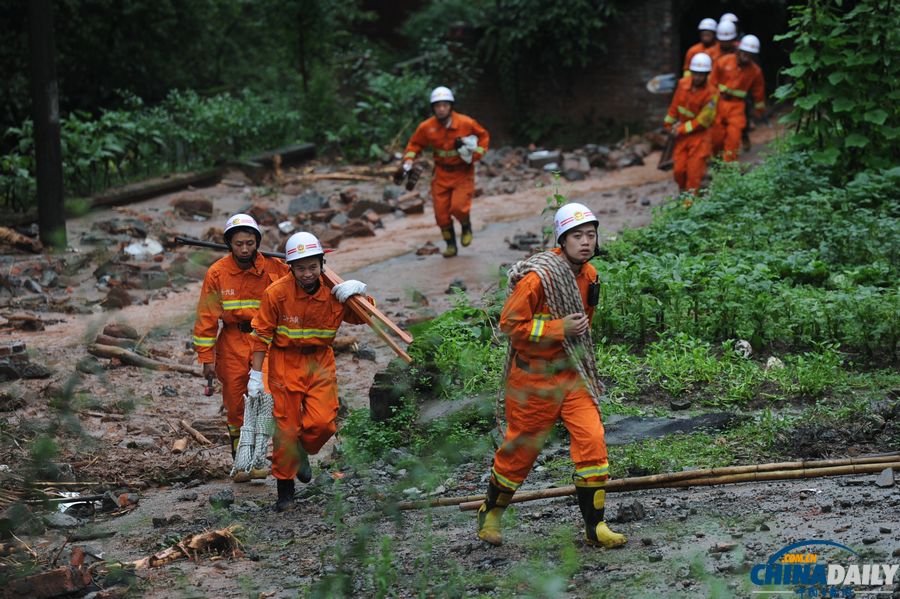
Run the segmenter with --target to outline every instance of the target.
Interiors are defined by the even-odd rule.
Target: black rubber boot
[[[302,447],[298,442],[297,447],[299,453],[300,465],[296,476],[297,480],[303,483],[309,483],[312,478],[312,471],[307,452]]]
[[[478,532],[478,538],[495,546],[502,546],[502,532],[500,526],[502,515],[512,498],[514,492],[497,486],[491,479],[485,501],[479,509],[477,514]]]
[[[473,237],[472,227],[470,221],[467,221],[461,224],[461,239],[460,239],[462,247],[466,247],[471,244]]]
[[[617,547],[625,544],[627,540],[624,535],[612,532],[604,522],[605,502],[605,481],[589,482],[576,478],[575,487],[577,499],[585,524],[585,542],[590,545],[611,548]]]
[[[448,246],[445,249],[442,254],[445,258],[454,257],[457,255],[458,251],[456,242],[455,232],[452,223],[451,226],[446,228],[441,228],[442,237]]]
[[[278,497],[275,506],[275,511],[282,512],[290,508],[293,504],[295,488],[295,482],[291,479],[284,480],[280,479],[277,479],[277,491]]]

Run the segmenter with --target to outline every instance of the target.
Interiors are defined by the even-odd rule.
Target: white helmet
[[[712,59],[708,54],[701,52],[694,55],[691,60],[689,67],[690,72],[709,73],[712,68]]]
[[[717,40],[726,41],[734,40],[737,36],[737,31],[734,22],[726,20],[720,20],[717,26],[716,33]]]
[[[325,253],[319,241],[313,234],[306,232],[298,232],[289,237],[285,246],[285,261],[289,263],[296,260],[322,255]]]
[[[743,36],[738,47],[738,50],[754,54],[758,54],[760,50],[760,41],[758,37],[749,33],[748,35]]]
[[[717,29],[717,23],[715,19],[709,18],[705,18],[700,21],[698,28],[699,31],[710,31],[715,32]]]
[[[444,101],[454,103],[455,101],[452,91],[448,88],[443,86],[438,86],[431,92],[430,99],[431,104]]]
[[[734,13],[725,13],[721,16],[719,20],[720,22],[725,21],[730,21],[736,24],[739,23],[739,19]]]
[[[590,209],[584,205],[579,203],[569,203],[559,208],[556,213],[554,219],[554,234],[557,244],[562,235],[569,230],[584,224],[593,222],[599,225],[599,221]]]
[[[224,236],[226,243],[230,243],[230,237],[240,229],[245,228],[252,230],[257,238],[257,244],[261,239],[262,233],[257,223],[253,217],[247,214],[239,213],[228,218],[225,224],[224,231]]]

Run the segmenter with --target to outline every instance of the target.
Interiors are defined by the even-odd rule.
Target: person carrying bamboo
[[[506,381],[505,410],[507,425],[504,441],[495,454],[485,502],[479,509],[477,517],[478,537],[493,545],[502,545],[501,517],[517,489],[522,485],[555,422],[561,418],[571,437],[570,453],[575,466],[574,477],[578,502],[585,525],[584,540],[590,545],[612,548],[625,544],[626,537],[610,530],[604,521],[605,487],[609,467],[599,404],[603,389],[597,375],[590,325],[599,292],[597,272],[588,261],[598,253],[598,220],[585,205],[570,202],[558,209],[554,221],[554,232],[559,248],[538,254],[513,266],[508,274],[510,294],[501,313],[500,328],[509,338],[510,346],[504,377]]]
[[[461,243],[463,247],[470,246],[473,236],[470,214],[472,201],[475,191],[475,162],[483,158],[488,148],[489,136],[487,130],[471,117],[454,111],[455,97],[449,88],[441,86],[431,91],[430,100],[433,116],[420,123],[406,146],[403,163],[395,176],[395,181],[401,180],[405,174],[413,172],[413,161],[425,148],[432,147],[435,165],[431,188],[436,222],[447,245],[442,255],[447,258],[458,254],[453,218],[460,222],[461,230]]]
[[[336,431],[336,419],[339,405],[335,363],[332,345],[341,323],[361,324],[365,321],[345,304],[351,296],[366,293],[366,285],[359,281],[349,280],[329,288],[323,279],[324,251],[318,239],[308,232],[297,232],[286,241],[285,254],[290,273],[272,284],[263,294],[259,310],[252,323],[253,331],[251,338],[253,347],[252,368],[249,373],[248,394],[263,393],[263,385],[261,368],[268,351],[269,369],[268,383],[274,402],[273,411],[276,427],[274,438],[273,474],[277,480],[277,512],[289,508],[294,498],[294,477],[305,483],[313,478],[308,455],[317,453]]]
[[[216,261],[207,270],[201,290],[193,333],[193,342],[199,361],[203,366],[203,376],[207,378],[217,377],[222,383],[222,395],[233,459],[237,448],[244,416],[244,397],[247,392],[248,376],[247,372],[251,359],[250,323],[258,310],[263,293],[269,285],[289,272],[288,267],[280,260],[263,256],[258,250],[262,235],[258,225],[251,215],[238,213],[228,218],[224,228],[224,239],[231,253]],[[246,482],[250,477],[244,472],[235,474],[235,482]],[[251,476],[264,479],[268,472],[253,470]]]

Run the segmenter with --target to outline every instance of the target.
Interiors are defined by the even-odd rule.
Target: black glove
[[[406,171],[404,169],[402,164],[393,175],[393,181],[394,185],[400,185],[406,175]]]
[[[462,137],[456,137],[454,141],[454,147],[457,151],[458,150],[464,145],[464,142]]]
[[[412,191],[417,183],[421,174],[422,170],[420,166],[414,165],[409,172],[406,184],[406,191]]]

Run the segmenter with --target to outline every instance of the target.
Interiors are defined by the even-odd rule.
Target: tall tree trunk
[[[66,225],[63,200],[63,177],[60,135],[60,124],[56,57],[51,4],[50,0],[29,0],[29,7],[32,98],[34,126],[38,211],[38,221],[41,241],[47,246],[65,250],[67,243]]]

